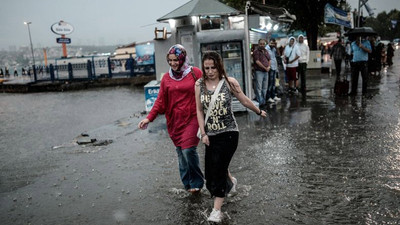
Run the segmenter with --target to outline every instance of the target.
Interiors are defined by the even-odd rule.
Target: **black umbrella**
[[[350,30],[343,35],[347,36],[375,36],[378,34],[370,27],[357,27],[351,30]]]

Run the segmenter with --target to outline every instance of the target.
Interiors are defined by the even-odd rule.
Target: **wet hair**
[[[202,59],[203,84],[205,85],[205,80],[208,79],[204,68],[204,64],[205,60],[212,60],[214,63],[214,65],[218,71],[219,75],[219,79],[225,78],[225,81],[228,83],[231,90],[235,90],[237,92],[236,88],[232,85],[228,79],[228,76],[225,70],[221,55],[215,51],[206,51],[203,56]]]
[[[265,41],[263,42],[267,43],[266,39],[261,38],[261,39],[258,40],[258,44],[260,44],[261,41]]]

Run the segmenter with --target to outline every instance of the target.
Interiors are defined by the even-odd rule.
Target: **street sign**
[[[54,23],[51,27],[51,31],[56,34],[63,35],[67,35],[73,32],[74,29],[72,25],[68,23],[61,20],[60,22]]]
[[[71,39],[69,38],[56,38],[57,42],[57,43],[61,43],[70,44],[71,43]]]

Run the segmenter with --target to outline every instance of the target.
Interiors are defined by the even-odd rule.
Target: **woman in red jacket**
[[[170,48],[167,55],[167,61],[170,67],[169,71],[165,73],[161,81],[160,88],[157,98],[149,114],[137,125],[141,129],[146,129],[147,125],[156,118],[158,114],[165,114],[168,132],[171,139],[176,147],[176,151],[178,155],[180,176],[186,190],[193,193],[199,192],[204,184],[204,177],[200,167],[198,154],[196,149],[199,141],[197,136],[198,124],[196,114],[196,110],[195,91],[194,87],[196,80],[202,76],[202,71],[198,68],[189,66],[186,51],[182,45],[177,44]]]

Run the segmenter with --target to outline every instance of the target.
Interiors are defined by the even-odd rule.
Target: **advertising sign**
[[[51,27],[51,31],[56,34],[61,35],[66,35],[72,33],[74,29],[72,25],[68,24],[67,22],[61,21],[60,22],[54,23]]]
[[[154,43],[149,43],[145,44],[137,45],[135,47],[136,52],[136,56],[135,60],[138,66],[143,65],[148,65],[155,64],[154,57]]]
[[[153,80],[144,86],[145,96],[145,108],[148,113],[152,108],[156,100],[158,93],[159,93],[160,83],[155,80]]]
[[[353,21],[352,14],[349,12],[347,12],[340,9],[332,6],[332,5],[328,3],[325,5],[325,9],[324,22],[326,23],[340,25],[350,28],[353,28],[353,24],[352,19]]]

